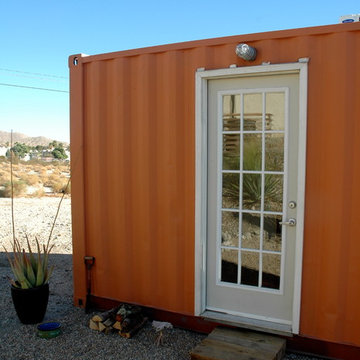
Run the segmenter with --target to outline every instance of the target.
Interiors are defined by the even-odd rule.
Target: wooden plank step
[[[286,340],[275,336],[241,329],[237,329],[222,327],[216,327],[210,335],[200,343],[191,353],[191,360],[281,360],[285,354]]]

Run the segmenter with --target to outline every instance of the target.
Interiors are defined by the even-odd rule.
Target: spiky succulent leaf
[[[29,259],[34,272],[36,271],[37,267],[36,259],[32,251],[30,244],[29,239],[27,234],[25,234],[25,235],[27,242],[29,254]]]
[[[37,269],[36,278],[36,286],[39,286],[43,284],[44,282],[44,271],[42,258],[40,253],[38,253]]]
[[[50,268],[50,269],[47,270],[44,281],[44,284],[46,284],[49,280],[51,276],[54,269],[54,265],[53,264]]]
[[[26,261],[25,266],[26,264],[26,274],[27,279],[33,287],[34,286],[36,285],[36,277],[32,266],[30,260],[26,257],[25,256]]]

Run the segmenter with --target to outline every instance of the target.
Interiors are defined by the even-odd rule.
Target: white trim
[[[201,71],[195,73],[195,137],[196,148],[195,171],[195,283],[194,315],[200,316],[206,309],[206,229],[207,215],[207,86],[208,80],[216,78],[227,78],[247,76],[261,76],[291,73],[299,73],[299,147],[298,176],[297,218],[296,237],[294,294],[292,331],[295,335],[299,333],[301,295],[302,259],[303,249],[304,217],[305,187],[306,147],[307,93],[308,62],[253,66]]]
[[[251,319],[253,319],[271,322],[278,323],[278,324],[291,325],[291,322],[286,320],[257,315],[246,313],[225,310],[220,308],[212,307],[207,307],[207,310],[218,312],[226,313],[232,315],[244,317]]]
[[[297,205],[298,209],[297,214],[296,239],[297,239],[295,253],[295,272],[294,289],[293,312],[293,334],[299,334],[300,328],[301,292],[302,279],[303,249],[304,224],[305,196],[306,166],[306,146],[307,124],[307,107],[308,85],[308,61],[300,64],[302,65],[299,75],[299,135],[298,139],[299,143],[298,162],[298,182]]]
[[[202,105],[207,103],[207,80],[199,76],[196,76],[196,97],[195,101],[196,107],[196,119],[195,123],[196,129],[196,146],[195,153],[196,157],[195,162],[196,169],[195,182],[195,267],[195,297],[194,301],[195,305],[194,314],[199,316],[205,309],[206,280],[205,276],[206,262],[206,239],[207,235],[205,218],[206,220],[207,206],[207,107]]]

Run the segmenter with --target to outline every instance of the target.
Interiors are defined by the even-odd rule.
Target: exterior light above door
[[[241,43],[237,45],[235,51],[237,55],[247,61],[252,61],[256,59],[257,52],[255,48],[250,46],[249,45],[244,43]]]

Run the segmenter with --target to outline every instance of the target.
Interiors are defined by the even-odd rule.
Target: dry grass
[[[18,197],[24,196],[35,197],[42,197],[49,193],[45,191],[45,187],[52,189],[52,196],[63,192],[70,193],[70,187],[65,191],[69,176],[69,166],[67,163],[57,162],[50,163],[35,161],[26,162],[20,161],[13,166],[14,195]],[[5,159],[1,159],[0,164],[0,197],[10,197],[11,193],[10,176],[10,162]]]

